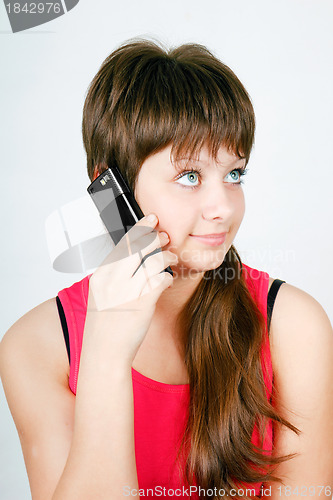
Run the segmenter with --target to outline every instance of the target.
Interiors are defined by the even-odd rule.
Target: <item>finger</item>
[[[158,217],[154,214],[149,214],[138,221],[134,226],[129,229],[122,239],[126,239],[132,246],[137,239],[141,239],[142,237],[151,235],[151,239],[155,238],[152,233],[153,233],[156,226],[158,222]]]
[[[153,242],[156,237],[156,231],[153,230],[156,225],[158,220],[154,214],[149,214],[154,216],[152,220],[148,216],[143,218],[139,221],[131,228],[124,235],[118,243],[112,250],[103,263],[103,265],[120,260],[126,259],[127,257],[137,253],[143,252],[144,248],[149,246]]]
[[[153,255],[147,257],[147,259],[141,264],[132,278],[135,288],[141,287],[141,289],[144,287],[146,282],[154,276],[164,272],[167,267],[175,265],[178,261],[178,257],[170,251],[166,250]]]
[[[152,233],[146,234],[131,244],[131,240],[127,232],[122,239],[107,257],[103,263],[104,266],[110,264],[121,261],[126,268],[121,267],[117,264],[117,270],[122,273],[133,275],[136,273],[139,268],[151,254],[161,252],[161,247],[165,246],[170,241],[168,236],[165,232],[158,233],[155,231]]]
[[[163,272],[159,274],[151,277],[145,285],[140,295],[140,299],[147,300],[153,303],[156,303],[158,299],[162,292],[173,284],[173,277],[169,274],[171,273]]]
[[[161,232],[156,234],[156,236],[154,240],[151,244],[144,248],[142,252],[142,260],[141,260],[139,265],[138,265],[133,273],[134,276],[138,270],[140,266],[143,266],[147,259],[152,257],[150,256],[152,256],[157,254],[157,258],[159,257],[163,247],[165,247],[169,242],[170,241],[168,236],[166,232]]]

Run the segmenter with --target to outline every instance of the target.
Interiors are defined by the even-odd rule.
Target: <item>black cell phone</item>
[[[135,225],[137,221],[143,218],[144,214],[135,199],[134,196],[119,170],[116,166],[112,166],[99,175],[89,186],[87,190],[98,210],[101,218],[115,245],[119,242],[126,232]],[[164,270],[174,276],[169,266]],[[148,255],[162,251],[159,247],[153,252]]]

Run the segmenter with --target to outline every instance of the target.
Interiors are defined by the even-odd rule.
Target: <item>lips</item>
[[[220,238],[226,235],[228,233],[212,233],[214,234],[200,235],[190,235],[193,236],[199,237],[204,238],[202,237],[209,238]]]
[[[214,234],[204,235],[189,235],[197,241],[206,245],[213,246],[217,246],[222,245],[225,241],[227,233],[212,233]]]

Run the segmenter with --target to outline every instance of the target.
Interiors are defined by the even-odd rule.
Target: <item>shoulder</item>
[[[318,301],[306,292],[285,282],[280,288],[276,297],[271,320],[270,337],[273,370],[275,381],[275,386],[283,399],[283,404],[296,410],[295,404],[297,400],[301,411],[308,407],[310,400],[319,402],[325,398],[325,391],[332,392],[330,388],[333,375],[333,339],[331,323],[325,311]]]
[[[73,430],[75,399],[68,386],[68,360],[55,297],[39,305],[24,315],[8,330],[0,344],[0,373],[8,405],[18,432],[33,498],[50,498],[61,475],[69,453]]]
[[[5,334],[0,344],[0,373],[2,377],[10,376],[13,371],[17,374],[21,371],[37,369],[37,367],[44,371],[57,373],[62,378],[67,377],[69,369],[67,353],[55,298],[51,298],[29,311],[18,320],[12,326]]]
[[[332,328],[328,317],[325,311],[321,305],[316,299],[306,292],[294,286],[287,283],[283,283],[280,288],[276,297],[273,310],[271,324],[271,339],[273,344],[276,345],[284,341],[295,342],[303,342],[307,339],[314,337],[312,340],[319,343],[332,341]],[[270,277],[269,287],[274,280]]]
[[[274,278],[269,277],[269,282],[268,289],[269,289],[274,280]]]
[[[287,478],[286,484],[292,488],[323,484],[328,485],[332,483],[333,465],[332,451],[333,443],[332,421],[333,407],[333,392],[332,388],[333,372],[333,341],[332,328],[328,317],[322,306],[310,295],[304,291],[285,282],[279,289],[273,309],[270,334],[273,374],[273,388],[272,401],[279,414],[296,427],[301,432],[297,435],[287,427],[282,428],[274,422],[274,453],[278,456],[296,453],[296,457],[279,465],[276,472],[278,477]],[[272,499],[278,499],[279,495],[276,485],[272,484]]]

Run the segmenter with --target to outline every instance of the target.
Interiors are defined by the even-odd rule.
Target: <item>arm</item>
[[[138,490],[134,442],[134,420],[131,364],[148,330],[158,298],[164,290],[172,284],[172,276],[162,270],[178,260],[170,250],[149,255],[143,266],[138,252],[129,252],[129,244],[144,249],[147,255],[167,244],[168,238],[156,234],[148,245],[144,237],[152,233],[157,221],[143,218],[130,230],[90,278],[87,314],[85,324],[76,399],[68,389],[68,362],[55,300],[51,299],[28,313],[9,330],[1,343],[0,356],[0,370],[10,409],[19,433],[31,488],[33,500],[122,500],[124,486]]]
[[[119,326],[114,329],[104,322],[97,328],[92,326],[87,315],[81,358],[76,400],[73,439],[65,469],[52,500],[92,499],[96,500],[123,499],[123,489],[126,485],[138,490],[138,482],[135,457],[134,436],[134,412],[131,361],[121,356],[106,356],[114,350],[114,341],[108,343],[109,338],[117,331],[122,332]],[[111,326],[113,322],[111,316],[110,320]]]
[[[98,371],[94,363],[87,363],[83,355],[82,366],[81,393],[77,395],[77,400],[68,387],[68,359],[57,310],[55,299],[51,299],[26,314],[6,333],[0,345],[0,373],[8,402],[19,436],[26,466],[33,500],[67,500],[91,498],[104,500],[122,498],[122,486],[138,489],[134,447],[133,424],[133,395],[130,365],[111,363]]]
[[[130,367],[120,366],[102,374],[92,367],[81,372],[88,378],[85,392],[89,391],[90,405],[81,403],[82,408],[76,412],[81,432],[74,433],[75,397],[68,387],[68,359],[54,298],[31,310],[10,328],[0,344],[0,372],[7,399],[19,436],[26,466],[33,500],[92,498],[91,491],[94,499],[123,498],[120,486],[128,485],[137,489],[137,477],[135,465],[132,416],[133,412],[133,399]],[[110,491],[109,496],[105,496],[105,491]]]
[[[277,456],[298,452],[296,457],[279,465],[275,474],[283,480],[284,486],[273,482],[264,485],[264,489],[271,488],[271,499],[308,497],[314,499],[331,498],[333,493],[333,337],[330,322],[324,310],[316,300],[306,293],[286,283],[280,289],[273,311],[270,336],[274,379],[274,394],[275,404],[285,417],[302,432],[299,436],[286,428],[274,427],[274,452]]]
[[[0,345],[0,372],[7,400],[19,435],[33,499],[51,499],[51,498],[66,462],[72,438],[75,398],[68,387],[68,360],[60,325],[55,300],[51,299],[31,310],[16,322],[5,335]]]

